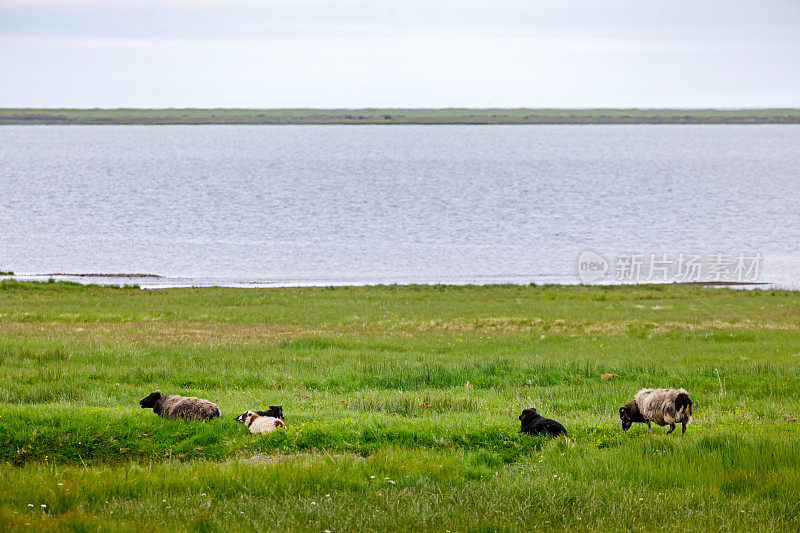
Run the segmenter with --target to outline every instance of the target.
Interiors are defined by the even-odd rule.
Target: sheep
[[[286,427],[284,423],[278,418],[267,416],[262,416],[257,413],[258,412],[248,411],[241,416],[244,416],[243,422],[249,429],[252,434],[263,434],[273,431],[278,427]]]
[[[217,405],[207,400],[194,397],[185,397],[178,395],[164,395],[159,389],[138,402],[142,408],[152,408],[155,413],[165,418],[178,418],[204,420],[209,420],[220,415],[220,411]]]
[[[562,424],[554,420],[542,417],[535,408],[526,408],[519,417],[521,424],[521,431],[526,433],[537,434],[541,434],[546,433],[554,437],[562,434],[566,435],[566,430]]]
[[[648,427],[648,432],[652,432],[651,421],[661,426],[670,425],[667,436],[674,431],[677,422],[682,423],[682,434],[685,434],[687,425],[692,422],[692,402],[687,391],[683,389],[650,389],[646,388],[639,390],[632,401],[619,408],[619,415],[622,422],[623,431],[627,431],[634,422],[646,423]]]
[[[271,405],[267,411],[254,411],[260,416],[267,416],[282,419],[284,418],[283,412],[282,405],[275,406]],[[245,423],[245,418],[247,414],[252,411],[247,411],[235,418],[235,422]]]

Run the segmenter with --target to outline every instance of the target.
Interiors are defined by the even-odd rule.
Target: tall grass
[[[242,290],[232,289],[124,290],[57,283],[0,282],[0,525],[3,529],[130,530],[157,527],[173,530],[481,530],[682,528],[691,530],[763,528],[800,529],[800,446],[797,441],[800,406],[800,297],[789,291],[740,291],[687,287],[458,287],[436,286]],[[623,435],[616,412],[642,386],[683,386],[692,393],[696,420],[683,437],[655,427],[651,436],[641,424]],[[208,423],[166,420],[138,407],[138,400],[154,390],[208,398],[219,404],[223,416]],[[255,438],[232,419],[245,410],[283,403],[288,429]],[[529,405],[563,422],[570,435],[553,440],[519,433],[518,411]]]

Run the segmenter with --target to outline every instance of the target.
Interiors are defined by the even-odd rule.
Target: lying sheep
[[[554,420],[542,417],[535,408],[526,408],[519,417],[521,424],[521,431],[526,433],[537,434],[541,434],[546,433],[554,437],[562,434],[566,435],[566,430],[562,424]]]
[[[286,427],[284,423],[278,418],[269,416],[262,416],[253,411],[248,411],[236,419],[238,421],[244,423],[249,429],[252,434],[261,434],[273,431],[278,427]],[[243,417],[243,420],[238,419]]]
[[[670,425],[667,435],[673,432],[678,422],[682,423],[682,434],[685,434],[687,425],[692,422],[692,402],[686,390],[682,389],[645,389],[640,390],[630,402],[618,410],[622,424],[623,430],[627,431],[634,422],[646,423],[648,427],[648,432],[652,432],[651,421],[661,426]]]
[[[267,411],[254,411],[260,416],[265,416],[282,419],[284,418],[283,413],[282,405],[276,406],[271,405]],[[246,415],[253,411],[247,411],[235,418],[236,422],[244,423]]]
[[[164,395],[159,389],[140,401],[141,408],[152,408],[155,413],[165,418],[178,418],[204,420],[208,420],[220,415],[220,411],[216,404],[204,399],[200,399],[196,397],[185,397],[178,395]]]

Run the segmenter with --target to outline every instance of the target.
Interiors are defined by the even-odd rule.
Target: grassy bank
[[[183,109],[50,109],[4,108],[0,110],[0,125],[5,124],[795,124],[800,123],[800,109],[534,109],[530,108],[508,109],[473,109],[459,108],[437,109]]]
[[[800,448],[797,421],[800,405],[800,294],[786,291],[742,291],[680,286],[618,287],[403,287],[138,290],[4,281],[0,285],[0,529],[41,527],[69,530],[161,528],[204,531],[251,528],[263,530],[481,530],[681,528],[685,530],[766,528],[788,530],[800,529]],[[683,386],[693,394],[696,421],[683,437],[656,426],[652,437],[641,424],[622,434],[616,412],[642,386]],[[137,401],[154,389],[214,399],[224,416],[207,424],[164,420],[138,407]],[[232,419],[242,411],[282,402],[288,429],[255,438]],[[565,424],[570,438],[552,440],[519,434],[518,412],[531,404]]]

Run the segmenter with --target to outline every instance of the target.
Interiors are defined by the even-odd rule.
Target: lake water
[[[578,254],[589,249],[607,258],[610,270],[600,282],[614,282],[621,255],[641,253],[646,267],[651,253],[676,265],[679,254],[701,254],[707,264],[713,254],[761,256],[758,281],[800,288],[800,125],[545,126],[0,126],[0,268],[33,277],[56,273],[153,273],[163,278],[99,279],[104,282],[137,282],[143,286],[210,285],[255,286],[402,283],[578,283]]]

